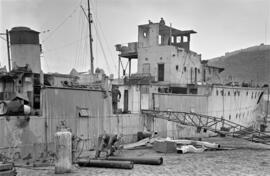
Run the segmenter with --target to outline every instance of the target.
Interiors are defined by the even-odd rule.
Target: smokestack
[[[27,64],[29,69],[31,69],[33,73],[40,73],[41,71],[41,62],[40,60],[41,46],[39,42],[39,32],[33,30],[27,27],[14,27],[10,32],[9,30],[10,38],[11,59],[12,63],[12,70],[13,70],[17,67],[25,67]]]

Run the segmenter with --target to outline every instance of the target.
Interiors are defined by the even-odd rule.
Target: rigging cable
[[[48,49],[44,52],[52,52],[53,51],[62,49],[68,47],[77,43],[83,40],[87,39],[88,36],[84,36],[84,37],[73,41],[60,46],[52,49]]]
[[[92,3],[93,8],[95,6],[96,8],[95,8],[96,10],[94,14],[95,14],[95,22],[97,22],[93,24],[96,24],[96,31],[97,31],[98,31],[98,27],[99,28],[101,33],[101,38],[102,36],[105,42],[106,47],[109,52],[111,59],[111,61],[113,61],[113,57],[114,59],[111,48],[109,46],[111,45],[109,45],[104,32],[102,28],[102,26],[98,17],[97,13],[97,2],[96,0],[96,5],[94,5],[93,4],[91,0],[90,3]],[[111,62],[113,63],[109,65],[113,65],[116,72],[117,68],[116,62]],[[97,33],[98,36],[98,33],[96,32]]]
[[[6,41],[6,39],[4,37],[0,36],[0,38]]]
[[[78,5],[75,9],[73,9],[71,13],[60,23],[53,29],[50,33],[42,42],[42,43],[46,41],[53,36],[54,33],[59,29],[60,29],[60,27],[64,25],[68,20],[69,19],[70,19],[77,10],[79,7]]]
[[[110,72],[112,71],[110,65],[109,65],[107,57],[103,46],[101,40],[100,36],[98,32],[97,26],[96,26],[94,22],[95,31],[96,29],[97,38],[99,43],[104,57],[108,68]]]
[[[96,16],[96,19],[95,19],[97,23],[96,23],[99,28],[101,32],[102,37],[103,36],[105,43],[110,55],[112,62],[113,60],[113,56],[112,52],[110,48],[104,32],[102,28],[101,24],[98,18]],[[117,65],[115,63],[117,62],[113,62],[113,67],[114,65],[115,70],[117,70]]]

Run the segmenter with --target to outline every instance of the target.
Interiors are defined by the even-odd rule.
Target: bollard
[[[55,171],[56,174],[61,174],[71,172],[72,162],[72,134],[66,129],[61,129],[60,131],[56,132],[55,137],[56,152]]]

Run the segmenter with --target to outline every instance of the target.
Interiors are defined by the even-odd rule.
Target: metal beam
[[[259,131],[255,129],[249,128],[223,118],[216,117],[210,116],[194,113],[181,112],[175,111],[169,111],[149,110],[141,110],[142,114],[148,117],[155,118],[159,118],[178,123],[184,125],[192,126],[196,127],[200,127],[219,134],[235,137],[253,141],[255,138],[257,143],[258,142],[266,144],[268,143],[270,146],[270,135],[267,134]],[[223,129],[228,129],[228,131]]]

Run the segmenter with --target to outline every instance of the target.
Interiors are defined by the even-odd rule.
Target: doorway
[[[124,90],[124,107],[123,112],[126,113],[128,112],[128,90]]]
[[[158,64],[158,81],[164,81],[164,64]]]

